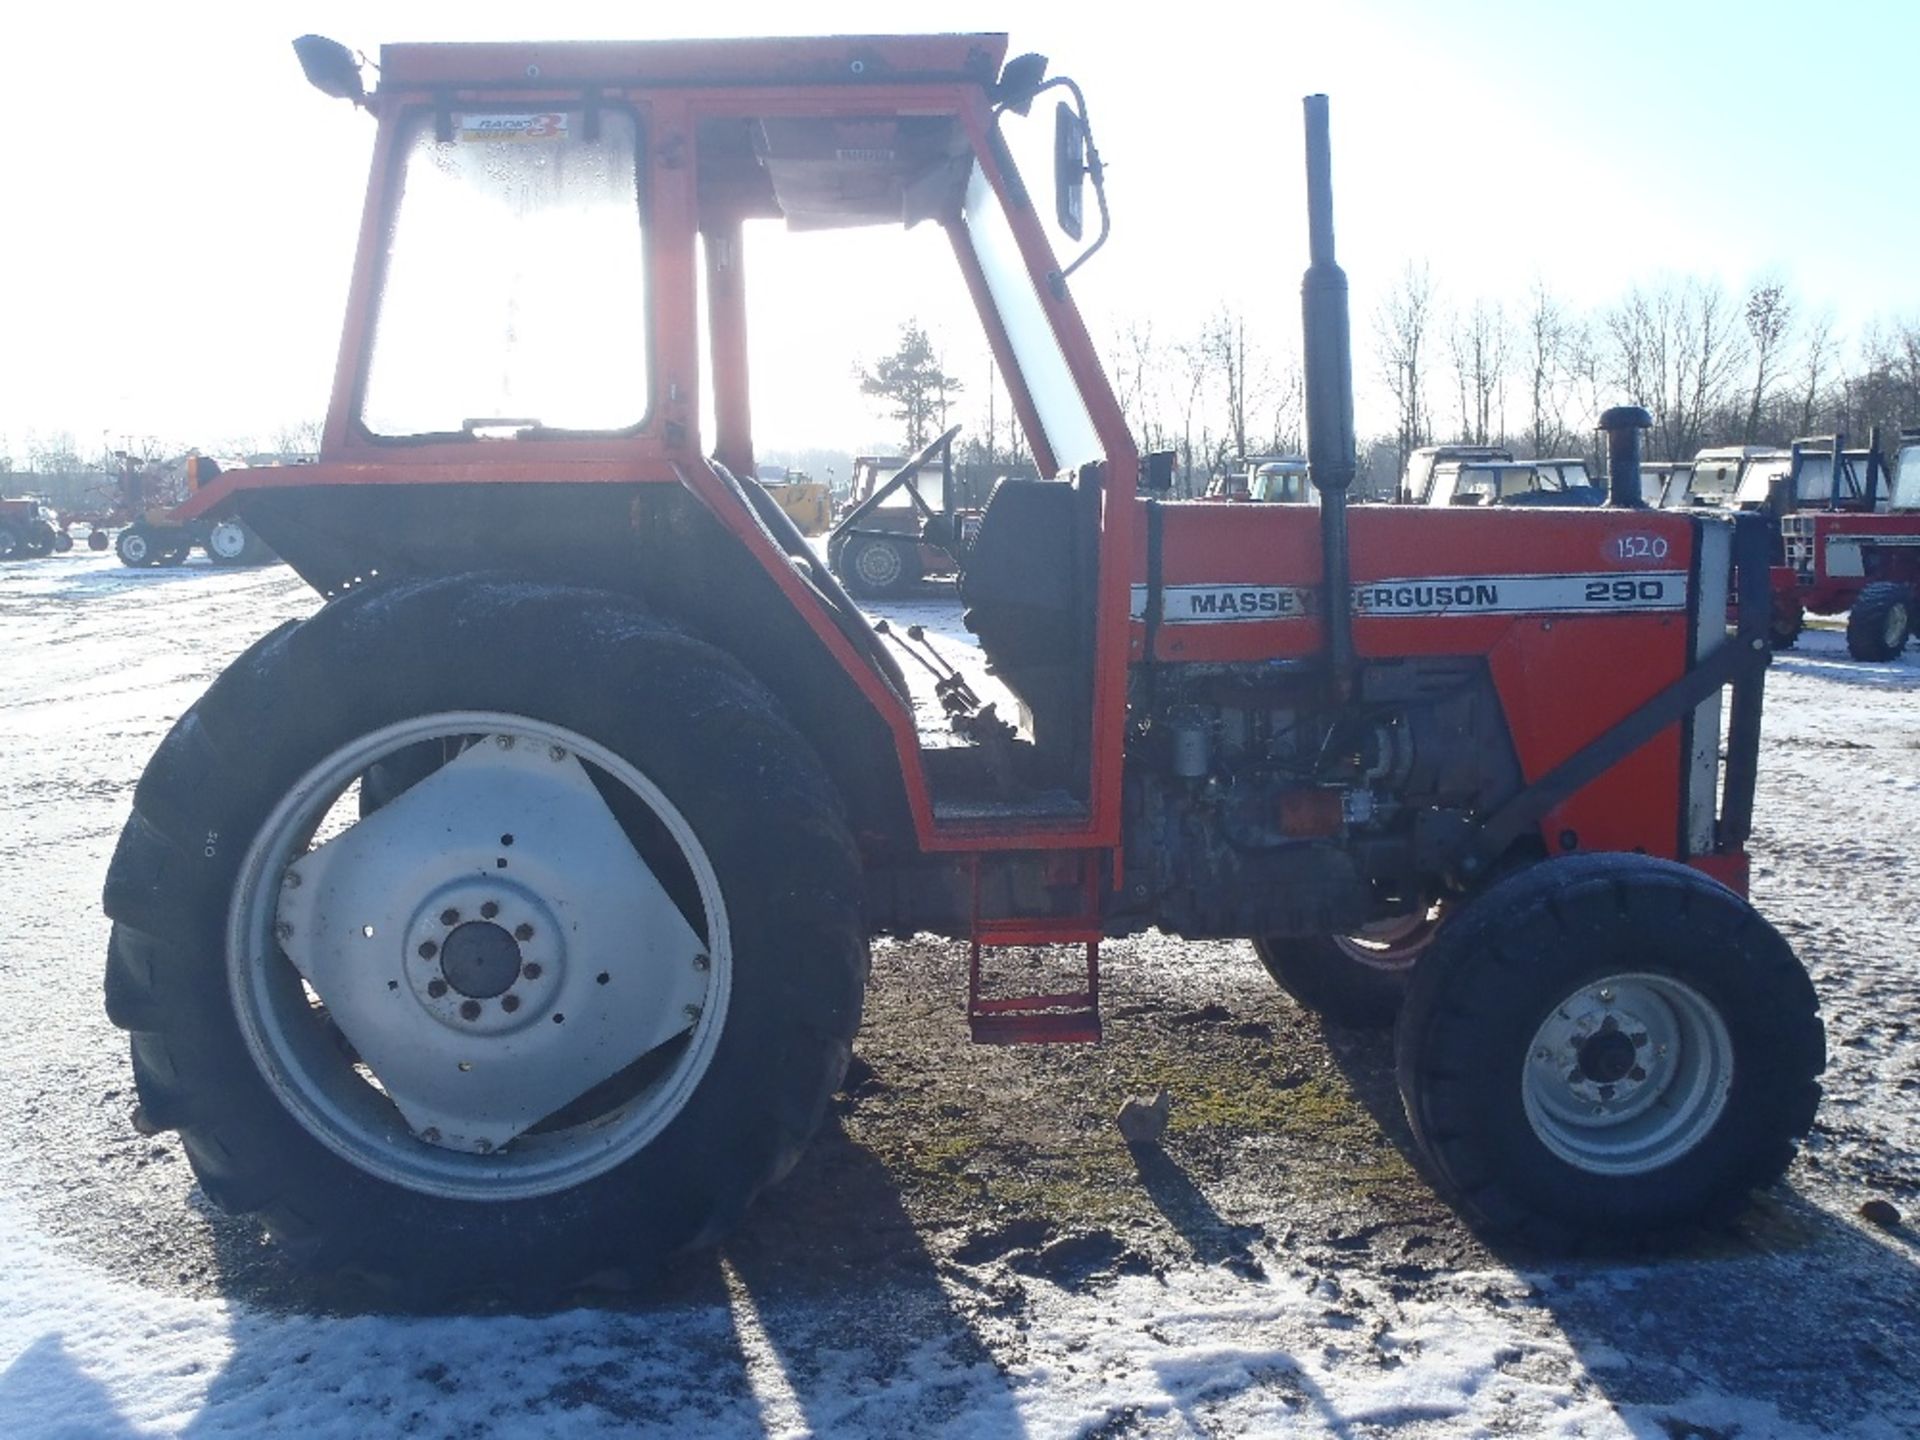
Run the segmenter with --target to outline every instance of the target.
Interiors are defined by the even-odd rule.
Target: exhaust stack
[[[1608,505],[1625,508],[1646,508],[1641,482],[1642,434],[1652,426],[1652,416],[1645,408],[1636,406],[1615,406],[1599,416],[1598,427],[1607,435],[1609,491]]]
[[[1310,261],[1302,283],[1305,404],[1310,476],[1321,497],[1321,535],[1326,586],[1325,619],[1329,661],[1336,693],[1343,698],[1351,691],[1353,660],[1347,503],[1356,463],[1347,277],[1335,261],[1327,97],[1322,94],[1304,97]]]

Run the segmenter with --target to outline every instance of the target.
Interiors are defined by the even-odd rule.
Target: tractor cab
[[[1900,441],[1889,486],[1889,508],[1896,511],[1920,511],[1920,429],[1903,429],[1900,433]]]
[[[631,591],[751,661],[818,745],[872,778],[853,803],[865,830],[940,846],[1110,844],[1117,838],[1130,544],[1138,455],[1068,289],[1068,277],[1106,238],[1102,174],[1078,88],[1035,55],[1006,60],[1004,35],[705,41],[386,46],[371,94],[345,48],[311,36],[296,46],[314,84],[369,109],[377,122],[372,181],[320,460],[293,473],[231,472],[192,500],[200,508],[234,492],[242,512],[318,590],[331,595],[380,578],[510,567]],[[875,555],[919,574],[917,547],[873,544],[841,523],[831,552],[870,563],[845,586],[755,478],[755,411],[778,402],[787,377],[748,364],[807,298],[894,283],[910,276],[903,306],[923,298],[971,311],[1042,480],[1007,481],[979,520],[981,579],[963,590],[991,660],[1018,698],[1018,720],[975,723],[929,698],[926,667],[870,624],[847,590],[876,594]],[[921,535],[921,553],[955,554],[975,537],[955,522]],[[812,239],[829,230],[858,269]],[[751,278],[757,254],[776,262],[762,286]],[[878,749],[897,756],[897,767],[865,764]],[[1023,178],[1015,154],[1044,158]],[[946,496],[929,513],[952,522]]]

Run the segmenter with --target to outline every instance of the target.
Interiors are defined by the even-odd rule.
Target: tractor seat
[[[1082,616],[1078,614],[1079,579],[1075,539],[1075,487],[1067,482],[1007,478],[999,481],[992,492],[971,546],[966,552],[958,587],[967,628],[980,636],[985,651],[999,672],[1071,662],[1078,650]]]

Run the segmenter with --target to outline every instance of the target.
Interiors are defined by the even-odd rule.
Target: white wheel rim
[[[896,546],[890,543],[875,541],[863,545],[855,555],[854,566],[863,582],[875,588],[885,588],[896,582],[902,572],[903,564]]]
[[[238,558],[244,551],[246,546],[245,532],[238,522],[224,521],[215,525],[209,533],[209,543],[215,554],[224,559]]]
[[[148,543],[143,536],[135,534],[124,537],[121,542],[122,552],[127,558],[137,563],[145,560],[148,553]]]
[[[540,720],[489,712],[452,712],[392,724],[339,748],[300,778],[274,808],[243,860],[228,916],[228,988],[251,1056],[276,1096],[311,1134],[362,1171],[412,1191],[457,1200],[520,1200],[572,1188],[638,1154],[686,1107],[711,1061],[726,1020],[731,980],[730,937],[718,876],[690,824],[632,763],[578,734]],[[411,746],[437,740],[452,758],[372,815],[334,830],[355,777]],[[634,847],[594,779],[674,849],[695,894],[704,938],[691,927]]]
[[[1628,973],[1589,982],[1558,1003],[1537,1028],[1521,1068],[1522,1097],[1527,1118],[1537,1138],[1559,1159],[1595,1175],[1645,1174],[1681,1159],[1701,1142],[1724,1112],[1734,1073],[1733,1043],[1717,1007],[1692,986],[1665,974]]]

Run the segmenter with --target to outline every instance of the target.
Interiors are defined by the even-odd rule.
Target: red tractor
[[[1424,1169],[1476,1225],[1541,1244],[1672,1235],[1732,1214],[1783,1171],[1814,1116],[1825,1044],[1811,983],[1787,943],[1743,898],[1767,648],[1764,522],[1649,510],[1637,502],[1641,411],[1610,412],[1617,503],[1583,509],[1348,507],[1355,462],[1344,277],[1334,262],[1325,98],[1306,102],[1311,265],[1304,286],[1310,464],[1320,506],[1168,502],[1172,456],[1140,456],[1073,299],[1070,278],[1108,229],[1102,170],[1079,87],[995,35],[699,42],[387,46],[370,96],[348,50],[314,36],[296,43],[311,80],[376,117],[373,177],[320,462],[226,474],[181,507],[186,516],[232,505],[329,602],[258,640],[177,723],[142,775],[107,881],[109,1015],[128,1032],[145,1116],[177,1131],[208,1198],[259,1218],[297,1259],[435,1293],[481,1286],[539,1293],[713,1240],[795,1162],[841,1080],[859,1023],[870,936],[936,934],[973,947],[965,1017],[980,1041],[1097,1041],[1100,944],[1144,929],[1250,941],[1281,983],[1334,1018],[1397,1023],[1397,1075]],[[1021,714],[1000,721],[929,663],[908,672],[752,476],[744,233],[779,219],[797,227],[940,225],[1045,479],[1000,482],[963,561],[964,617]],[[1083,978],[1039,995],[995,988],[1005,947],[1061,947]],[[1013,158],[1044,96],[1053,173],[1022,178]],[[916,727],[915,689],[932,685],[949,724]],[[713,358],[711,427],[698,408],[702,327]]]
[[[1846,641],[1849,653],[1857,660],[1879,662],[1898,658],[1913,635],[1916,605],[1920,603],[1920,433],[1903,431],[1896,469],[1889,479],[1876,428],[1865,451],[1847,451],[1844,436],[1794,442],[1791,477],[1782,489],[1780,524],[1784,567],[1776,579],[1776,610],[1790,617],[1796,631],[1801,613],[1848,614]]]

